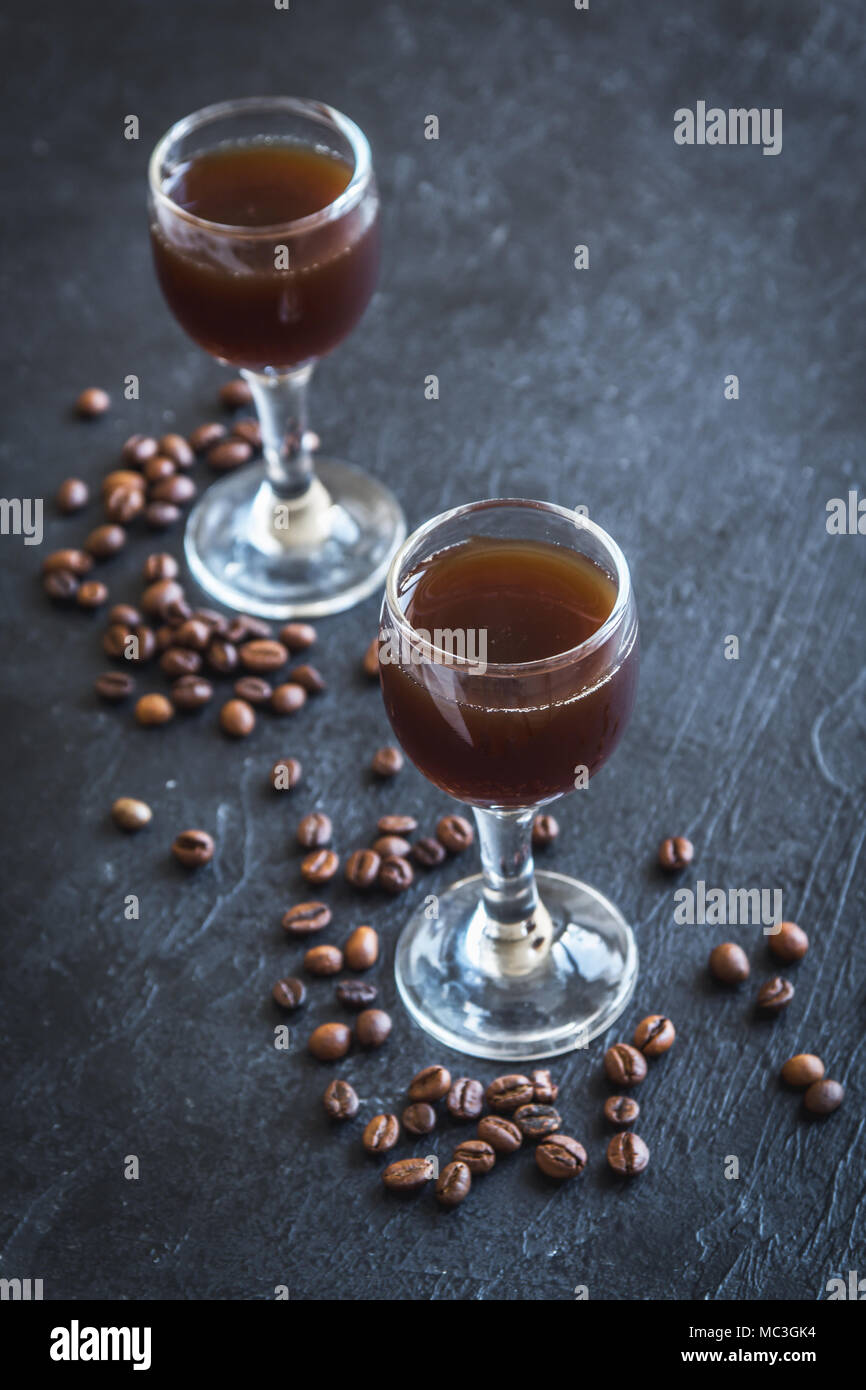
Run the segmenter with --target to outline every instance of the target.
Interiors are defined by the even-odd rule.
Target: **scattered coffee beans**
[[[159,454],[173,461],[179,468],[186,469],[192,466],[194,462],[194,451],[186,438],[176,433],[169,433],[162,436],[158,441],[158,448]]]
[[[291,790],[300,782],[302,771],[301,765],[297,759],[289,757],[281,759],[272,766],[270,777],[272,786],[276,791]]]
[[[559,834],[559,825],[553,816],[548,814],[538,814],[534,820],[532,830],[532,843],[535,848],[544,848],[553,843]]]
[[[96,418],[106,413],[110,407],[110,397],[102,388],[90,387],[81,392],[76,401],[76,410],[79,416],[90,419]]]
[[[299,823],[296,834],[298,842],[303,848],[318,848],[329,844],[332,837],[332,824],[328,816],[320,812],[313,812],[304,816]]]
[[[809,944],[808,936],[804,930],[793,922],[784,922],[779,925],[779,931],[768,936],[768,943],[771,951],[781,960],[788,963],[798,961],[806,954]]]
[[[552,1105],[557,1099],[559,1092],[559,1087],[552,1079],[550,1071],[545,1068],[531,1071],[530,1078],[533,1088],[533,1098],[536,1103],[546,1105]]]
[[[112,816],[116,824],[125,831],[132,832],[140,830],[152,820],[152,810],[145,802],[132,798],[122,797],[114,801],[111,810]]]
[[[309,695],[322,693],[326,688],[326,682],[317,668],[309,664],[305,664],[289,669],[290,684],[299,686]]]
[[[640,1083],[645,1079],[647,1072],[647,1063],[642,1053],[628,1044],[618,1043],[609,1048],[605,1054],[603,1062],[605,1073],[610,1081],[619,1086],[632,1086]]]
[[[249,736],[255,728],[256,718],[254,708],[241,699],[233,698],[226,702],[221,709],[219,718],[220,726],[225,733],[231,737],[238,738]]]
[[[381,748],[375,753],[371,762],[371,769],[374,774],[383,778],[389,778],[395,775],[402,768],[404,761],[401,751],[394,746],[387,746]]]
[[[85,482],[76,478],[68,478],[61,484],[56,496],[56,502],[59,510],[65,514],[72,514],[78,512],[86,506],[89,500],[89,490]]]
[[[402,815],[386,815],[381,817],[377,823],[377,828],[381,835],[388,836],[401,836],[414,831],[418,827],[415,817]]]
[[[323,1102],[326,1113],[331,1119],[344,1120],[351,1118],[357,1113],[359,1106],[359,1099],[353,1087],[346,1081],[334,1079],[329,1084],[324,1093]]]
[[[446,1208],[453,1208],[460,1204],[467,1196],[471,1187],[471,1172],[469,1166],[463,1161],[452,1161],[443,1168],[437,1180],[435,1190],[437,1201]]]
[[[233,689],[236,696],[247,701],[250,705],[257,706],[265,704],[272,698],[272,688],[269,683],[260,677],[244,676],[235,681]]]
[[[446,1103],[449,1113],[456,1119],[465,1121],[475,1119],[481,1114],[484,1096],[484,1091],[481,1083],[476,1080],[465,1077],[461,1077],[454,1080],[449,1090]]]
[[[121,672],[108,672],[98,676],[94,687],[100,698],[108,702],[115,703],[128,697],[134,690],[134,681],[131,675]]]
[[[436,836],[445,849],[452,853],[458,853],[467,849],[474,842],[474,831],[472,825],[464,818],[458,815],[447,815],[440,819],[436,827]]]
[[[251,390],[247,382],[242,378],[237,378],[224,383],[219,390],[219,400],[227,409],[234,410],[251,404],[253,399]]]
[[[337,998],[342,1006],[352,1011],[357,1011],[368,1007],[373,1004],[377,997],[377,987],[369,981],[351,980],[342,981],[337,985],[336,992]]]
[[[364,1149],[369,1153],[378,1153],[390,1150],[397,1142],[400,1132],[400,1126],[396,1116],[392,1114],[380,1114],[373,1117],[368,1123],[363,1133],[362,1142]]]
[[[286,624],[280,629],[279,636],[280,640],[290,652],[306,650],[316,642],[317,636],[315,628],[310,624],[302,622],[291,622]]]
[[[369,888],[376,881],[381,863],[380,858],[374,851],[367,849],[362,849],[351,852],[345,864],[345,876],[347,881],[354,886],[363,889]]]
[[[407,859],[399,856],[392,856],[382,859],[377,878],[378,885],[386,891],[392,894],[396,894],[407,890],[411,885],[414,879],[413,871]]]
[[[310,973],[317,976],[331,976],[339,973],[343,967],[343,954],[337,946],[323,944],[309,948],[304,957],[304,967]]]
[[[290,936],[305,936],[321,930],[330,923],[332,914],[326,904],[314,900],[295,904],[282,917],[282,926]]]
[[[416,1136],[424,1135],[435,1129],[436,1115],[432,1106],[425,1102],[415,1102],[405,1108],[402,1115],[402,1126],[409,1133]]]
[[[362,1047],[375,1048],[384,1044],[390,1034],[392,1026],[391,1018],[385,1011],[378,1009],[367,1009],[358,1014],[355,1029],[355,1035],[358,1042]]]
[[[805,1088],[822,1079],[825,1072],[824,1064],[820,1058],[812,1054],[797,1054],[786,1061],[781,1070],[782,1079],[789,1085],[796,1088]]]
[[[347,941],[344,948],[345,961],[348,968],[359,971],[363,971],[371,968],[378,958],[379,950],[379,940],[377,932],[371,926],[363,925],[354,929]]]
[[[452,1156],[454,1161],[465,1164],[473,1176],[486,1174],[494,1167],[496,1160],[496,1153],[490,1144],[483,1140],[476,1139],[461,1141],[455,1148]]]
[[[423,867],[434,867],[442,863],[447,855],[445,849],[438,839],[430,837],[423,837],[412,846],[411,856],[415,863]]]
[[[411,1101],[435,1101],[441,1099],[448,1093],[451,1083],[451,1075],[445,1067],[433,1065],[425,1068],[418,1072],[411,1081],[408,1094]]]
[[[92,609],[102,606],[107,600],[109,595],[106,585],[98,581],[92,580],[85,580],[77,589],[76,600],[79,606],[86,609]]]
[[[412,847],[408,841],[397,835],[383,835],[378,837],[372,846],[373,851],[379,854],[383,860],[393,857],[407,857]]]
[[[510,1113],[523,1105],[532,1103],[534,1094],[531,1079],[521,1074],[507,1074],[494,1079],[487,1087],[485,1097],[489,1108],[498,1113]]]
[[[737,943],[727,942],[718,945],[712,950],[709,960],[710,971],[717,980],[725,984],[737,984],[747,979],[750,973],[750,966],[744,950]]]
[[[545,1139],[537,1145],[535,1152],[536,1163],[545,1176],[558,1180],[565,1180],[581,1174],[586,1164],[587,1158],[585,1150],[579,1142],[568,1136],[557,1133]]]
[[[174,716],[174,707],[165,695],[150,693],[140,697],[135,706],[135,718],[139,724],[146,727],[162,725],[170,721]]]
[[[766,1012],[776,1013],[785,1008],[790,1002],[794,995],[794,986],[787,980],[777,976],[766,981],[759,989],[756,1002],[758,1008]]]
[[[382,1174],[382,1179],[388,1190],[407,1192],[416,1191],[425,1185],[434,1176],[434,1165],[430,1158],[414,1157],[395,1161],[386,1167]]]
[[[245,669],[255,674],[268,674],[282,667],[288,661],[288,651],[282,643],[266,638],[259,638],[243,642],[239,648],[240,659]]]
[[[640,1112],[640,1108],[637,1102],[630,1097],[624,1096],[609,1096],[604,1105],[604,1113],[609,1122],[618,1126],[626,1126],[635,1122]]]
[[[270,704],[275,713],[282,715],[290,715],[295,713],[306,703],[307,693],[301,685],[290,682],[286,682],[275,687],[272,694]]]
[[[93,568],[94,561],[92,556],[85,551],[72,548],[67,548],[50,553],[42,562],[42,573],[47,574],[53,571],[60,570],[67,571],[78,577],[85,575]]]
[[[528,1104],[520,1107],[514,1113],[514,1120],[524,1137],[531,1139],[543,1139],[559,1130],[561,1126],[561,1118],[559,1114],[551,1105]]]
[[[158,448],[156,439],[137,432],[127,439],[121,449],[121,459],[124,463],[134,465],[139,467],[158,452]]]
[[[479,1138],[487,1143],[498,1153],[513,1153],[522,1146],[522,1134],[517,1125],[503,1116],[490,1115],[482,1118],[478,1123],[477,1132]]]
[[[658,852],[658,861],[662,869],[671,872],[680,871],[689,865],[694,857],[694,851],[692,843],[685,837],[678,836],[667,838],[661,842]]]
[[[643,1140],[638,1136],[630,1132],[622,1132],[612,1137],[607,1148],[607,1160],[611,1168],[620,1176],[633,1176],[645,1170],[649,1161],[649,1151]]]
[[[303,858],[300,868],[302,876],[309,882],[313,884],[321,884],[329,881],[336,875],[339,865],[339,860],[337,854],[329,849],[318,848],[313,850]]]
[[[182,676],[174,682],[171,688],[171,700],[177,710],[186,713],[195,711],[205,706],[213,698],[213,687],[209,681],[196,675],[191,674]]]
[[[804,1097],[804,1104],[807,1110],[816,1115],[828,1115],[837,1109],[841,1104],[844,1098],[844,1087],[837,1081],[824,1078],[813,1082],[806,1091]]]
[[[330,1022],[318,1026],[309,1037],[308,1046],[310,1053],[319,1060],[328,1061],[339,1059],[347,1054],[351,1041],[351,1032],[345,1024],[337,1022]]]
[[[43,588],[45,592],[52,600],[62,603],[69,603],[77,597],[79,582],[76,576],[69,571],[57,569],[49,572],[43,577]]]
[[[127,533],[122,526],[108,523],[95,528],[90,533],[84,543],[84,549],[91,555],[98,559],[105,559],[115,555],[126,545]]]
[[[647,1057],[654,1058],[660,1056],[670,1049],[674,1042],[676,1034],[674,1025],[668,1018],[658,1015],[650,1015],[642,1020],[636,1027],[633,1039],[634,1045]]]
[[[216,422],[202,424],[193,431],[189,437],[188,441],[195,454],[201,454],[207,452],[210,448],[224,438],[227,432],[225,426]]]
[[[180,833],[175,839],[171,847],[175,857],[185,868],[194,868],[207,864],[213,858],[215,846],[213,838],[204,830],[192,829]]]
[[[272,997],[279,1006],[287,1010],[295,1010],[305,1002],[306,996],[306,989],[302,981],[294,977],[287,977],[277,981],[272,990]]]

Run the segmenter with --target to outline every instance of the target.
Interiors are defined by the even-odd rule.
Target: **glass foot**
[[[317,478],[302,504],[284,504],[272,493],[263,463],[237,472],[209,487],[190,515],[185,532],[185,554],[195,580],[211,595],[229,608],[273,619],[322,616],[351,607],[382,585],[391,557],[406,535],[403,513],[393,494],[368,474],[338,461],[316,458]]]
[[[600,893],[581,882],[556,873],[538,871],[537,884],[542,906],[533,933],[508,943],[492,942],[481,900],[482,875],[462,880],[413,914],[398,940],[395,969],[400,994],[414,1021],[443,1044],[473,1056],[500,1060],[527,1061],[555,1056],[587,1045],[591,1039],[605,1031],[624,1009],[635,987],[639,957],[633,933],[616,907]]]

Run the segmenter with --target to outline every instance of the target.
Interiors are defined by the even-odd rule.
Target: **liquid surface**
[[[301,219],[327,207],[348,187],[353,171],[349,164],[335,155],[294,141],[234,143],[205,151],[179,167],[166,183],[165,191],[180,207],[206,220],[235,226],[266,227]]]

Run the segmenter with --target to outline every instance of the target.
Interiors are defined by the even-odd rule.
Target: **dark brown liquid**
[[[310,231],[289,233],[287,225],[329,207],[351,182],[352,168],[342,159],[309,146],[287,141],[224,145],[202,153],[178,168],[164,189],[175,204],[198,217],[228,227],[285,229],[257,239],[223,231],[209,232],[170,212],[151,221],[152,243],[158,278],[169,306],[186,332],[210,353],[234,365],[256,369],[293,367],[331,352],[356,324],[374,291],[378,268],[378,222],[369,197],[350,211]]]
[[[575,766],[585,766],[591,776],[604,762],[620,739],[633,707],[637,676],[637,642],[624,649],[620,630],[584,659],[533,672],[468,674],[457,665],[383,663],[379,668],[388,716],[406,753],[427,777],[457,799],[480,805],[511,807],[532,804],[574,789]],[[613,609],[617,588],[608,574],[589,559],[569,549],[546,543],[475,538],[439,553],[406,578],[401,596],[406,616],[414,629],[457,631],[469,632],[487,631],[487,664],[537,662],[571,650],[596,632]]]

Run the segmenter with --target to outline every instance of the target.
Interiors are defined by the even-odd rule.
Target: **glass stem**
[[[473,807],[479,838],[479,846],[483,877],[483,897],[488,921],[487,936],[502,942],[516,942],[529,936],[535,928],[535,917],[539,905],[531,843],[531,835],[535,809],[515,811],[494,811]]]
[[[312,457],[306,442],[308,424],[307,405],[308,387],[315,365],[311,363],[284,374],[258,373],[246,370],[241,373],[251,388],[261,429],[263,450],[268,479],[278,497],[289,501],[304,495],[311,485],[314,475]]]

